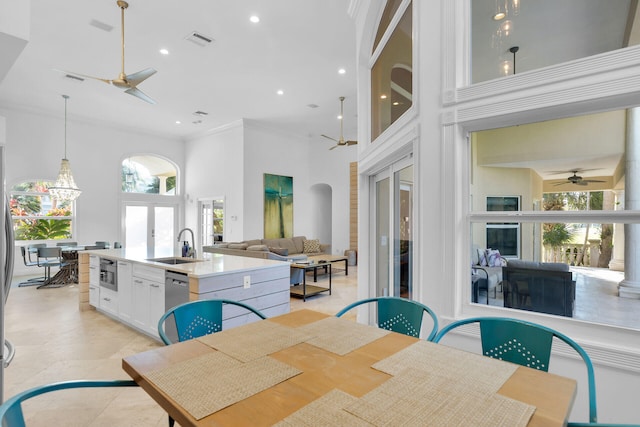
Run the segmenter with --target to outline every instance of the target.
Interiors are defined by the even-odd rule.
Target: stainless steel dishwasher
[[[186,274],[167,270],[165,276],[165,312],[178,305],[188,302],[189,298],[188,278]],[[169,318],[167,323],[165,321],[165,331],[169,339],[173,342],[178,342],[178,336],[173,319]]]

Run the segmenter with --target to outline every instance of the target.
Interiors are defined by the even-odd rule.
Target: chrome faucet
[[[181,237],[183,232],[186,231],[190,232],[191,236],[191,246],[189,252],[187,253],[187,257],[196,258],[196,251],[194,245],[195,244],[194,235],[193,231],[189,228],[185,228],[181,230],[180,230],[178,235],[177,240],[179,243],[181,241]]]

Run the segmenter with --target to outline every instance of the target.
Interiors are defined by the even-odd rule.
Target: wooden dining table
[[[576,395],[576,380],[471,353],[310,310],[300,310],[202,337],[158,348],[123,358],[122,368],[172,417],[182,426],[238,426],[299,425],[303,421],[315,425],[448,425],[564,426]]]

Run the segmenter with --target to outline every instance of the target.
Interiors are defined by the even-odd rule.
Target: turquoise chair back
[[[438,329],[438,322],[436,314],[427,306],[418,302],[407,299],[395,297],[376,297],[358,301],[349,305],[336,314],[336,317],[340,317],[348,311],[362,304],[373,303],[377,305],[377,323],[379,328],[415,337],[419,337],[425,311],[432,318],[433,326],[431,331],[427,338],[430,342],[435,336]]]
[[[193,301],[179,305],[167,311],[160,319],[158,323],[158,331],[161,339],[167,345],[172,344],[170,338],[166,335],[164,326],[166,321],[173,321],[169,318],[172,317],[175,324],[178,335],[178,341],[183,341],[218,332],[223,329],[223,306],[228,304],[244,308],[262,319],[267,318],[262,313],[250,306],[237,301],[222,299],[212,299],[210,300],[203,300]]]
[[[36,387],[25,391],[18,394],[9,399],[0,406],[0,422],[3,427],[25,427],[25,422],[22,407],[22,402],[33,397],[46,393],[54,391],[75,388],[114,387],[125,387],[138,386],[133,380],[77,380],[75,381],[70,381],[54,383]],[[70,424],[73,419],[73,414],[69,414]],[[87,399],[92,398],[88,394]]]
[[[479,324],[481,337],[483,355],[539,370],[548,371],[551,352],[554,337],[564,342],[575,350],[583,360],[587,371],[589,394],[589,421],[594,424],[597,420],[595,377],[593,367],[590,357],[580,345],[566,335],[545,326],[517,319],[497,317],[476,317],[453,322],[439,331],[433,341],[437,343],[450,331],[463,325],[474,323]]]

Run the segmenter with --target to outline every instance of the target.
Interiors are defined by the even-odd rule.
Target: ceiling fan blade
[[[132,88],[125,90],[125,92],[151,104],[156,104],[156,101],[151,98],[139,89],[135,87],[132,87]]]
[[[336,148],[337,147],[339,146],[337,145],[335,145],[331,147],[330,146],[329,150],[332,150]]]
[[[345,145],[349,146],[354,145],[356,145],[358,142],[359,141],[349,140],[345,142]]]
[[[127,81],[133,88],[139,84],[157,72],[158,71],[152,68],[147,68],[147,69],[125,76]]]
[[[605,182],[607,181],[601,180],[597,180],[585,179],[583,180],[582,181],[582,182],[591,183],[600,183]]]
[[[577,168],[575,169],[560,171],[549,171],[546,173],[551,174],[564,174],[571,173],[575,174],[583,172],[599,170],[602,168],[589,168],[587,169]]]
[[[336,139],[328,136],[327,135],[321,134],[321,136],[331,140],[335,142],[340,142]]]

